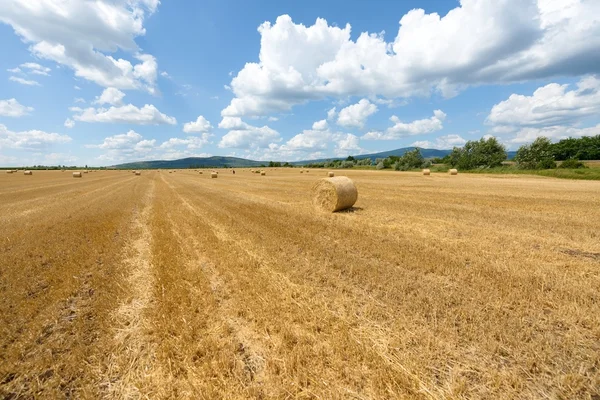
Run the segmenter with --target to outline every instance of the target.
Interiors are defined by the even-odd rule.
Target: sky
[[[103,0],[0,0],[0,165],[111,165],[132,161],[222,155],[260,160],[291,161],[364,154],[411,146],[445,149],[494,135],[511,151],[544,135],[554,140],[600,134],[600,0],[411,0],[329,1]]]

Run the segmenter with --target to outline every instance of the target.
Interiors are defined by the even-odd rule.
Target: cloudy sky
[[[542,135],[554,139],[600,134],[600,0],[423,0],[319,1],[113,0],[0,0],[0,165],[55,164],[106,165],[135,160],[180,158],[190,156],[229,155],[262,160],[296,160],[375,152],[410,146],[446,149],[486,135],[495,135],[511,150]]]

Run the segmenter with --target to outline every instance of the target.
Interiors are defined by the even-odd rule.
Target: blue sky
[[[143,159],[173,159],[191,156],[228,155],[265,160],[297,160],[383,151],[401,147],[451,148],[487,135],[497,136],[510,150],[541,136],[557,139],[600,134],[600,4],[597,0],[489,0],[327,2],[136,0],[4,0],[0,17],[0,165],[63,164],[109,165]]]

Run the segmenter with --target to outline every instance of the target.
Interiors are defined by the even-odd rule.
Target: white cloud
[[[312,129],[316,131],[323,131],[328,129],[328,125],[327,120],[321,120],[314,123],[313,124]]]
[[[204,133],[200,136],[190,136],[184,139],[178,138],[171,138],[161,144],[160,147],[162,149],[172,149],[181,146],[185,146],[189,150],[196,150],[200,149],[206,145],[210,140],[211,134],[207,133]]]
[[[509,146],[514,145],[519,145],[532,142],[538,137],[543,136],[555,140],[565,139],[570,137],[593,136],[600,135],[600,123],[598,125],[586,128],[580,128],[565,126],[556,126],[539,128],[529,127],[520,129],[511,137],[504,140]]]
[[[169,74],[165,71],[163,71],[159,74],[163,77],[166,78],[171,78]]]
[[[74,86],[74,89],[76,90],[80,90],[82,89],[78,86]]]
[[[240,118],[230,117],[224,117],[218,126],[220,128],[230,130],[222,138],[218,145],[221,148],[230,148],[247,149],[266,148],[271,143],[281,140],[279,133],[268,126],[258,127],[250,125],[244,122]]]
[[[104,104],[108,104],[116,106],[119,106],[123,104],[122,100],[125,96],[125,93],[115,88],[110,87],[105,89],[104,89],[100,96],[97,96],[95,101],[92,103],[100,105]]]
[[[313,123],[313,129],[305,130],[289,139],[288,141],[280,145],[272,142],[262,154],[256,154],[257,159],[272,159],[285,160],[314,159],[325,155],[327,150],[332,150],[335,155],[339,157],[351,154],[362,154],[366,152],[360,145],[360,139],[353,134],[337,132],[332,132],[327,125],[326,120],[323,120]]]
[[[69,128],[69,129],[74,127],[75,126],[75,122],[69,118],[65,120],[64,125],[65,127]]]
[[[376,140],[392,140],[399,139],[406,136],[410,136],[431,133],[443,129],[443,122],[446,118],[446,114],[440,110],[435,110],[432,118],[418,120],[408,123],[404,123],[395,115],[390,118],[390,119],[395,125],[389,128],[384,132],[372,131],[362,136],[363,139]]]
[[[558,140],[570,137],[592,136],[600,134],[600,125],[589,127],[580,127],[586,118],[597,116],[600,112],[600,79],[592,76],[581,79],[573,90],[568,90],[570,85],[549,84],[535,90],[531,96],[513,94],[507,99],[493,106],[486,120],[486,124],[491,125],[490,133],[497,135],[509,146],[531,142],[542,135],[554,140]]]
[[[22,73],[22,70],[20,68],[16,67],[15,68],[7,69],[8,72],[17,74]]]
[[[417,141],[411,144],[412,146],[430,149],[451,149],[454,147],[460,147],[467,143],[465,139],[458,135],[451,135],[441,136],[436,138],[434,142],[428,141]]]
[[[24,85],[31,86],[41,86],[38,81],[32,80],[28,80],[23,78],[12,76],[10,76],[9,79],[11,81],[19,83]]]
[[[540,127],[575,123],[583,118],[600,114],[600,79],[593,77],[588,77],[578,81],[576,89],[568,91],[569,85],[560,85],[555,82],[536,89],[532,96],[513,94],[506,100],[494,105],[486,121],[489,124],[495,125]]]
[[[362,154],[366,151],[360,147],[360,143],[359,137],[352,134],[347,133],[345,134],[336,134],[333,139],[336,144],[334,151],[335,155],[339,157],[345,157],[343,156]]]
[[[50,60],[70,68],[74,71],[76,76],[92,81],[104,87],[115,87],[121,89],[145,89],[151,93],[155,91],[157,64],[153,56],[141,53],[134,39],[145,34],[143,23],[146,16],[152,14],[158,5],[159,1],[137,0],[60,1],[60,3],[49,1],[5,0],[0,10],[0,21],[12,26],[16,34],[29,44],[31,53],[38,58]],[[128,60],[113,57],[109,54],[119,51],[130,53],[139,63],[133,64]],[[41,72],[45,70],[34,69]]]
[[[28,62],[29,63],[24,63],[20,65],[20,67],[29,70],[29,72],[34,74],[48,76],[51,69],[36,63]]]
[[[75,98],[74,101],[76,103],[86,103],[85,99],[81,98]]]
[[[183,129],[185,133],[208,132],[212,129],[212,126],[208,120],[200,114],[196,121],[189,122],[184,124]]]
[[[249,61],[233,78],[230,85],[235,97],[222,112],[222,116],[248,116],[288,110],[294,105],[329,97],[344,98],[350,96],[380,96],[387,99],[427,96],[434,90],[447,97],[455,95],[469,85],[506,83],[557,76],[577,76],[600,71],[600,2],[591,0],[500,0],[461,0],[460,5],[442,16],[435,13],[427,14],[421,9],[414,9],[402,16],[396,37],[388,43],[382,34],[363,32],[355,41],[351,40],[349,24],[344,27],[329,26],[324,19],[317,19],[312,27],[294,23],[288,15],[279,16],[274,23],[266,22],[260,25],[261,44],[258,63]]]
[[[92,144],[84,146],[87,148],[95,148],[103,150],[103,154],[97,158],[102,161],[114,162],[129,161],[151,159],[156,159],[161,158],[153,151],[157,151],[156,139],[144,139],[142,135],[130,129],[127,133],[114,135],[105,138],[101,144]]]
[[[31,107],[24,106],[18,102],[15,98],[12,98],[7,100],[0,100],[0,116],[15,117],[20,117],[28,114],[35,109]]]
[[[341,109],[338,116],[337,124],[342,126],[363,128],[367,118],[377,112],[378,110],[377,106],[366,99],[362,99],[357,103]]]
[[[327,115],[327,120],[330,121],[332,120],[336,117],[337,113],[336,107],[331,108],[333,109],[328,110]]]
[[[77,121],[87,122],[110,123],[136,124],[141,125],[160,125],[165,124],[176,125],[176,119],[160,112],[155,106],[146,104],[141,108],[130,104],[119,107],[101,108],[95,108],[91,107],[84,109],[73,107],[69,109],[77,113],[72,118]]]
[[[56,133],[49,133],[39,130],[33,130],[17,132],[11,131],[4,125],[0,123],[0,149],[6,148],[11,149],[40,150],[48,147],[52,145],[66,143],[72,140],[69,136]]]
[[[268,121],[271,122],[279,121],[278,120],[278,118],[276,117],[270,116],[272,117],[268,117]]]

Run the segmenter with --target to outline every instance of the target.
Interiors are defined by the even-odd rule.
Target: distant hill
[[[217,168],[222,167],[249,167],[258,166],[266,162],[249,160],[240,158],[232,157],[212,156],[214,157],[192,157],[175,160],[141,161],[115,165],[114,167],[118,169],[166,169],[189,168],[209,168],[213,167]]]
[[[257,161],[234,157],[212,156],[214,157],[192,157],[174,160],[141,161],[115,165],[111,168],[124,169],[167,169],[190,168],[206,168],[237,167],[254,167],[269,164],[265,161]],[[414,149],[414,147],[407,147],[378,153],[359,155],[353,157],[357,159],[371,158],[373,161],[378,158],[385,158],[391,156],[401,156],[406,152]],[[443,157],[450,154],[451,150],[426,149],[420,148],[422,155],[426,158]],[[344,158],[329,158],[314,160],[307,160],[292,162],[289,164],[296,165],[302,165],[312,163],[317,163]],[[508,153],[508,159],[512,159],[517,152],[512,151]]]
[[[371,158],[373,161],[377,158],[385,158],[391,156],[401,156],[408,151],[415,149],[415,147],[406,147],[393,150],[376,153],[359,155],[352,156],[356,159],[360,159]],[[427,149],[419,148],[424,158],[443,157],[450,154],[451,150],[447,150]],[[314,160],[306,160],[294,162],[290,163],[296,165],[301,165],[311,163],[316,163],[328,161],[332,160],[345,159],[346,157],[341,158],[329,158]]]

